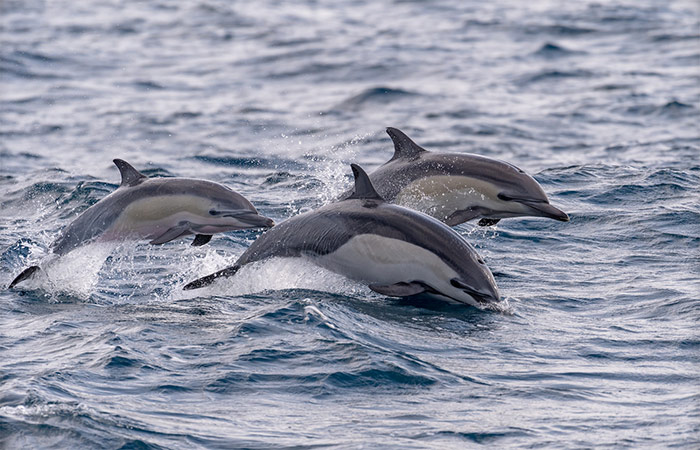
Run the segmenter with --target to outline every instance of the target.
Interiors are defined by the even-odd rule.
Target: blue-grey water
[[[232,263],[256,237],[253,231],[216,235],[209,246],[192,247],[184,240],[159,246],[127,242],[115,248],[86,247],[61,259],[38,290],[0,292],[0,448],[505,448],[700,447],[700,5],[697,1],[333,1],[219,1],[3,0],[0,4],[0,284],[4,286],[26,265],[44,261],[55,235],[86,208],[117,188],[120,179],[111,159],[124,158],[149,175],[199,177],[224,183],[248,197],[262,212],[278,221],[331,201],[351,183],[349,163],[358,162],[370,171],[391,157],[393,147],[383,128],[396,126],[433,151],[478,153],[512,162],[536,177],[554,203],[572,215],[570,224],[535,218],[507,219],[489,230],[467,223],[456,228],[486,259],[506,300],[504,311],[482,311],[464,306],[386,298],[341,277],[295,261],[271,261],[205,291],[181,292],[183,284]]]

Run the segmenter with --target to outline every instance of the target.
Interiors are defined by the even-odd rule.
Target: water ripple
[[[351,184],[350,162],[373,170],[392,156],[393,145],[383,129],[398,126],[431,151],[479,153],[512,162],[536,178],[552,202],[572,216],[569,224],[534,217],[505,219],[490,228],[467,223],[456,228],[485,258],[505,299],[503,311],[482,311],[423,298],[389,299],[363,285],[298,261],[269,261],[209,290],[187,295],[180,290],[186,282],[231,264],[259,234],[257,230],[223,233],[201,248],[180,240],[157,247],[138,242],[85,250],[53,262],[47,277],[26,291],[0,291],[0,448],[339,448],[589,447],[697,447],[700,261],[700,179],[698,11],[694,2],[457,2],[273,2],[52,2],[0,1],[0,182],[2,286],[27,265],[43,262],[55,235],[81,212],[117,188],[118,174],[110,160],[125,157],[150,176],[200,177],[227,184],[249,198],[261,212],[279,221],[332,201]]]

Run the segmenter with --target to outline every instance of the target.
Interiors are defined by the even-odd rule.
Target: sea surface
[[[190,449],[195,448],[385,448],[430,449],[497,448],[700,448],[700,4],[696,1],[314,1],[214,1],[2,0],[0,10],[0,448]],[[509,161],[536,177],[555,204],[571,215],[569,224],[538,218],[508,219],[489,229],[466,223],[455,229],[476,247],[494,273],[505,303],[496,312],[420,299],[389,299],[340,276],[294,260],[272,260],[203,291],[182,292],[183,284],[232,263],[259,234],[253,230],[216,235],[208,246],[192,247],[190,238],[154,247],[144,242],[82,248],[53,263],[48,279],[25,291],[4,288],[25,266],[47,261],[51,241],[81,212],[117,188],[120,174],[110,160],[121,157],[149,176],[197,177],[224,183],[244,195],[277,222],[332,201],[351,184],[350,162],[371,171],[391,157],[393,148],[384,128],[397,126],[431,151],[476,153]]]

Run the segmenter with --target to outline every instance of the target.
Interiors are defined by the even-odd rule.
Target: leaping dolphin
[[[390,127],[386,129],[394,144],[395,152],[391,159],[369,175],[379,194],[388,201],[419,210],[434,217],[450,226],[454,226],[480,217],[479,226],[494,225],[504,218],[527,216],[546,217],[561,221],[570,221],[566,213],[551,205],[541,186],[530,176],[517,167],[506,162],[474,154],[438,153],[431,152],[419,146],[400,130]],[[351,191],[347,191],[341,198],[349,198]]]
[[[352,164],[355,180],[355,189],[348,199],[326,205],[318,209],[288,219],[262,234],[241,256],[232,266],[184,285],[185,290],[201,288],[222,277],[230,277],[245,265],[275,257],[303,257],[322,267],[368,285],[370,289],[383,295],[400,297],[426,293],[445,299],[480,307],[500,299],[493,275],[474,249],[456,232],[428,215],[384,201],[374,188],[367,175],[359,166]]]
[[[245,198],[224,185],[204,180],[183,178],[149,178],[135,169],[123,159],[113,159],[121,175],[121,183],[118,189],[87,209],[65,228],[51,246],[52,252],[57,255],[63,255],[80,246],[97,241],[119,241],[129,239],[148,239],[151,244],[161,244],[192,234],[196,235],[192,245],[202,245],[208,243],[214,233],[251,228],[268,228],[274,225],[272,220],[259,214],[253,205]],[[25,270],[10,283],[9,288],[30,277],[38,270],[39,266],[33,266]]]

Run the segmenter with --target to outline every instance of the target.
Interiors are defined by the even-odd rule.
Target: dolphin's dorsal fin
[[[394,143],[395,152],[390,161],[401,159],[415,159],[422,153],[428,151],[418,145],[413,141],[404,133],[396,128],[389,127],[385,130]]]
[[[365,171],[357,164],[350,164],[355,178],[355,185],[353,194],[347,199],[363,199],[384,201],[384,199],[378,194]]]
[[[125,186],[134,186],[140,183],[149,177],[139,172],[135,168],[125,161],[120,159],[114,159],[113,162],[118,168],[120,172],[121,176],[121,182],[120,187]]]

